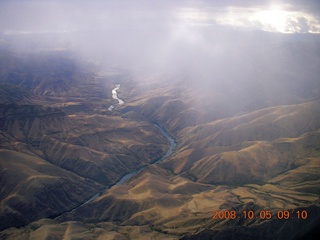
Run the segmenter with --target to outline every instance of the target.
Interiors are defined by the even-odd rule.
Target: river
[[[124,101],[118,98],[117,91],[118,90],[120,89],[120,84],[117,84],[115,88],[113,89],[112,90],[112,98],[116,100],[118,100],[118,104],[120,105],[124,104]],[[116,106],[112,105],[108,108],[109,111],[113,111],[111,110]]]
[[[155,164],[159,162],[164,160],[164,159],[169,157],[173,152],[176,146],[176,143],[174,139],[162,128],[159,125],[155,124],[154,125],[162,134],[162,135],[166,137],[170,144],[170,146],[166,153],[159,159],[152,163],[153,164]],[[115,185],[120,185],[132,178],[140,172],[146,167],[149,165],[146,165],[123,176]]]
[[[131,179],[139,173],[148,166],[153,165],[151,164],[156,164],[171,156],[176,146],[176,143],[174,139],[161,127],[157,124],[154,124],[154,125],[161,133],[164,137],[166,137],[170,144],[170,145],[167,151],[161,158],[150,164],[144,166],[138,169],[132,171],[123,176],[121,179],[114,184],[100,192],[97,193],[91,198],[79,206],[77,208],[82,206],[94,200],[100,196],[106,191],[115,185],[121,185]],[[76,208],[72,210],[73,212]]]
[[[72,209],[71,210],[58,215],[54,216],[54,218],[58,218],[66,214],[70,213],[83,206],[93,201],[100,196],[106,191],[110,189],[112,187],[116,185],[121,185],[133,178],[135,176],[142,171],[142,170],[151,165],[156,164],[171,156],[176,146],[176,143],[174,139],[161,127],[157,124],[153,124],[168,141],[169,141],[170,145],[166,153],[159,159],[151,163],[140,168],[132,171],[126,174],[118,181],[114,184],[101,191],[97,193],[88,200],[76,207]]]
[[[160,125],[156,124],[154,124],[154,125],[165,138],[169,141],[170,145],[166,153],[159,159],[138,169],[132,171],[126,174],[119,180],[116,183],[97,193],[88,200],[71,210],[63,213],[58,216],[55,216],[55,218],[59,217],[63,215],[74,211],[80,207],[89,203],[93,201],[100,196],[106,191],[115,185],[121,185],[133,178],[135,176],[148,166],[159,163],[160,162],[169,157],[173,152],[176,146],[176,142],[175,141]],[[120,87],[119,83],[112,91],[112,98],[118,100],[118,104],[120,105],[124,103],[121,99],[118,98],[116,90],[117,91]],[[111,111],[114,107],[112,104],[108,109]]]

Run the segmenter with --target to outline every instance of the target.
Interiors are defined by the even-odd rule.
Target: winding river
[[[174,139],[162,128],[159,125],[155,124],[153,125],[161,132],[163,136],[165,136],[170,143],[170,146],[166,153],[159,159],[152,163],[153,164],[155,164],[169,157],[173,152],[176,146],[176,143]],[[115,185],[120,185],[129,180],[135,176],[145,168],[149,165],[147,165],[142,167],[127,174],[120,179]]]
[[[120,84],[115,85],[117,86],[112,90],[112,98],[116,100],[118,100],[118,104],[120,105],[124,104],[124,101],[118,98],[117,91],[118,90],[120,89]],[[112,105],[108,108],[109,111],[113,111],[111,110],[116,106]]]
[[[176,142],[175,141],[160,125],[156,124],[154,124],[154,125],[165,138],[169,141],[170,145],[166,153],[159,159],[147,165],[143,166],[140,168],[132,171],[123,176],[119,181],[103,190],[97,193],[88,200],[71,210],[67,212],[63,213],[56,217],[62,216],[63,215],[74,211],[80,207],[89,203],[93,201],[100,196],[106,191],[115,185],[121,185],[128,181],[138,174],[144,169],[148,166],[155,164],[162,161],[170,156],[173,152],[176,146]],[[117,93],[116,91],[120,88],[120,84],[118,84],[112,91],[112,98],[118,100],[118,104],[120,105],[124,103],[121,99],[118,98]],[[114,107],[112,104],[108,109],[108,110],[112,111]]]
[[[165,155],[164,155],[159,159],[153,163],[152,164],[158,163],[171,155],[173,151],[176,146],[175,140],[162,128],[157,124],[154,124],[155,127],[161,132],[164,137],[166,137],[170,144],[170,146]],[[120,185],[129,180],[143,170],[147,165],[128,173],[122,177],[119,181],[114,184],[116,185]],[[118,98],[117,94],[117,90],[120,88],[120,84],[117,84],[113,90],[112,91],[112,98],[116,100],[118,100],[118,104],[120,105],[124,104],[124,101]],[[97,197],[101,195],[101,193],[99,193],[97,194],[85,203],[83,205],[93,200]],[[111,111],[114,107],[112,104],[108,109]]]
[[[138,169],[132,171],[123,176],[119,181],[100,192],[99,192],[96,194],[91,198],[79,206],[72,210],[73,211],[82,206],[92,201],[93,201],[100,196],[106,191],[112,187],[113,186],[117,185],[121,185],[128,181],[138,174],[144,169],[148,166],[153,165],[151,164],[156,164],[162,161],[172,155],[173,152],[176,147],[176,143],[174,139],[161,127],[157,124],[154,124],[154,125],[168,141],[169,141],[170,145],[167,151],[161,158],[150,164],[144,166]]]

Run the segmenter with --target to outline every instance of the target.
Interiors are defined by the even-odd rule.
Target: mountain
[[[80,58],[73,52],[62,50],[41,50],[30,52],[1,50],[0,59],[0,164],[0,201],[1,239],[238,239],[315,239],[319,238],[320,184],[320,88],[318,64],[320,60],[319,42],[291,41],[277,41],[266,44],[255,43],[250,50],[228,42],[214,58],[221,58],[221,62],[205,66],[211,71],[195,72],[189,67],[170,72],[130,72],[117,67],[105,67]],[[117,96],[125,102],[121,104],[111,96],[118,83]],[[128,173],[134,175],[123,183],[118,182]]]
[[[106,98],[107,93],[103,93],[103,85],[90,76],[90,72],[86,73],[78,72],[72,60],[59,52],[46,55],[42,53],[38,56],[41,60],[35,57],[31,58],[17,57],[7,53],[1,54],[2,58],[10,58],[12,64],[8,66],[4,65],[1,72],[3,77],[1,83],[9,88],[19,90],[7,91],[4,87],[2,96],[0,125],[1,133],[1,219],[7,224],[2,224],[1,229],[13,226],[20,226],[43,217],[51,217],[72,209],[92,197],[95,193],[112,185],[128,172],[161,158],[167,147],[167,140],[160,134],[158,129],[142,118],[133,120],[125,116],[118,116],[107,110],[107,106],[112,104],[111,100]],[[111,93],[111,89],[105,88],[105,91]],[[8,67],[10,74],[6,74]],[[67,62],[61,66],[61,62]],[[113,84],[109,83],[111,88]]]

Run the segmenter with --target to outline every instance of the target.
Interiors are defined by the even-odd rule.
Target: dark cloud
[[[299,32],[306,33],[310,30],[309,29],[308,20],[307,19],[303,17],[299,17],[298,19],[297,17],[297,23],[299,30]]]

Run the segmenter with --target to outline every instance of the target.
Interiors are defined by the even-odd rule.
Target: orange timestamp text
[[[253,211],[255,210],[245,210],[241,213],[238,213],[234,210],[215,210],[214,209],[212,218],[215,219],[221,219],[219,220],[226,219],[248,219],[253,220],[251,219],[269,220],[275,218],[281,220],[296,219],[300,219],[304,220],[308,218],[308,212],[305,210],[289,211],[291,210],[279,210],[275,212],[272,213],[271,210],[261,210],[258,212]]]

